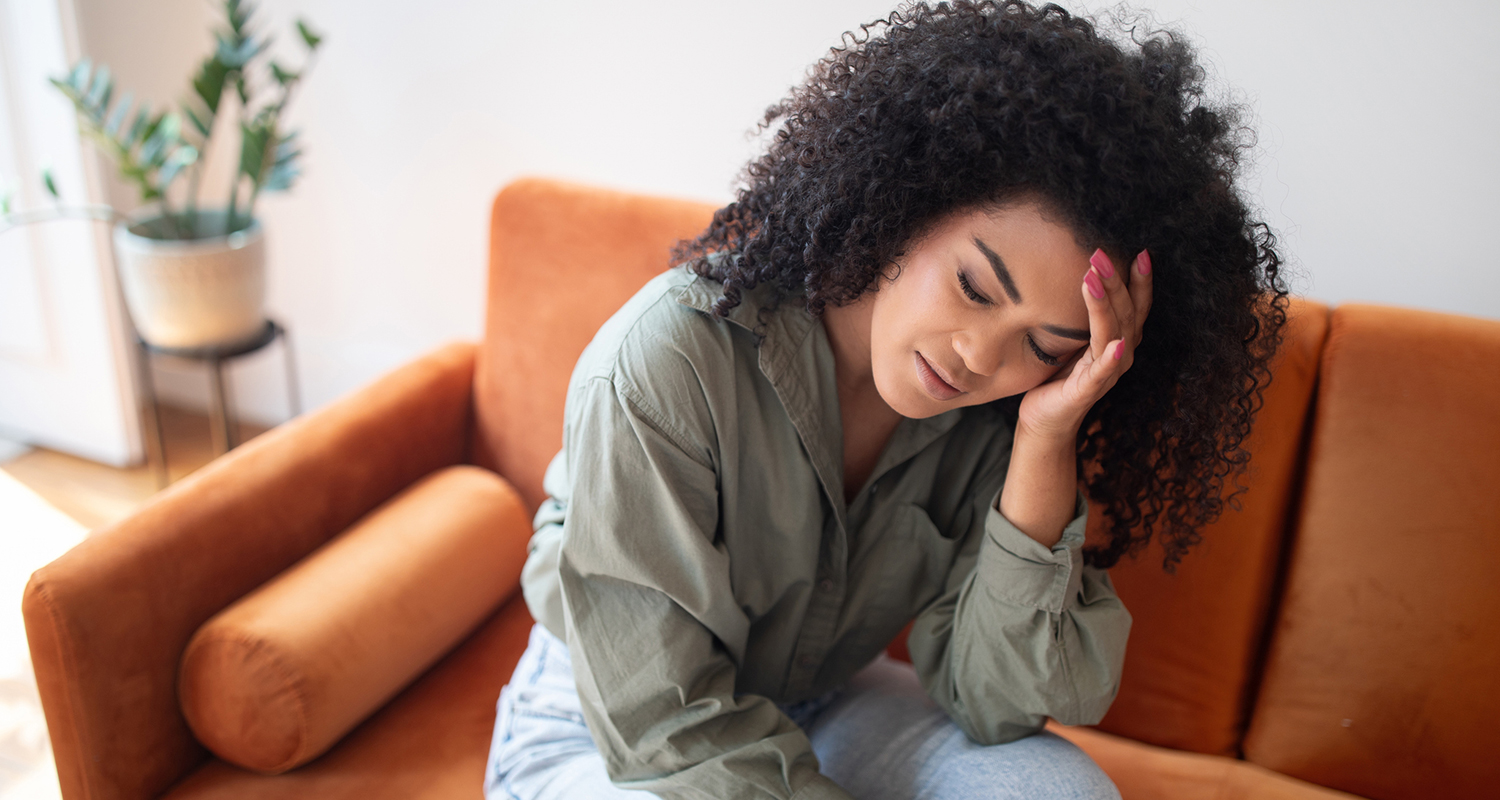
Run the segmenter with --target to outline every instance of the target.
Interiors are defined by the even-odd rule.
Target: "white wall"
[[[262,200],[270,245],[271,308],[296,334],[305,397],[318,406],[450,338],[479,336],[482,324],[488,205],[495,191],[518,174],[543,174],[649,192],[726,201],[739,166],[754,152],[747,133],[756,120],[845,30],[889,11],[893,0],[761,0],[752,4],[653,0],[637,4],[438,0],[415,4],[361,0],[263,0],[259,17],[291,45],[289,22],[300,13],[328,34],[320,59],[291,115],[304,131],[307,175],[291,194]],[[1486,259],[1500,214],[1500,157],[1494,144],[1500,118],[1500,51],[1489,39],[1500,24],[1500,4],[1478,0],[1427,11],[1391,0],[1245,3],[1239,0],[1160,0],[1158,19],[1179,23],[1199,42],[1220,83],[1234,86],[1258,108],[1262,147],[1252,184],[1299,271],[1297,291],[1332,302],[1367,300],[1500,318],[1500,269]],[[216,11],[201,0],[78,0],[86,51],[114,66],[125,82],[167,101],[185,92],[187,72],[207,45],[205,30]],[[269,421],[285,417],[279,357],[267,351],[236,372],[243,414]],[[202,396],[197,374],[165,374],[171,396]]]

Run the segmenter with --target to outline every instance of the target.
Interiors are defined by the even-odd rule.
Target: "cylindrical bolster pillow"
[[[462,465],[438,471],[418,481],[293,566],[207,621],[189,642],[182,659],[178,689],[183,715],[199,740],[225,761],[263,773],[281,773],[319,756],[463,639],[517,588],[531,530],[523,502],[511,486],[492,472]]]

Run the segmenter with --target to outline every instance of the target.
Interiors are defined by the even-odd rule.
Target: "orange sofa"
[[[574,360],[604,319],[667,261],[669,244],[704,227],[709,206],[525,179],[501,191],[493,207],[487,326],[483,342],[448,345],[334,404],[259,437],[162,493],[132,518],[103,530],[34,575],[23,600],[27,630],[64,796],[69,800],[130,798],[478,798],[498,693],[524,646],[530,621],[516,583],[545,466],[559,446],[565,385]],[[1122,689],[1108,717],[1097,727],[1062,729],[1113,775],[1125,798],[1328,798],[1355,795],[1382,800],[1499,796],[1500,642],[1500,528],[1493,505],[1500,483],[1500,322],[1377,306],[1326,306],[1303,300],[1252,439],[1254,458],[1240,508],[1225,514],[1173,576],[1162,573],[1156,551],[1114,569],[1114,580],[1135,619]],[[329,680],[352,692],[372,681],[352,731],[328,734],[331,750],[275,776],[226,763],[195,738],[179,697],[202,688],[182,676],[184,651],[205,622],[269,585],[315,550],[338,586],[337,602],[358,605],[363,594],[408,592],[415,612],[375,615],[404,630],[436,625],[428,591],[449,586],[445,574],[417,579],[341,564],[323,545],[426,476],[461,463],[478,466],[464,473],[499,510],[484,530],[501,540],[492,591],[476,618],[404,689],[371,658],[324,659],[321,685],[301,673],[291,688],[292,713],[324,702]],[[303,600],[292,605],[337,627],[341,605]],[[435,530],[456,524],[442,502],[414,517]],[[255,734],[261,722],[251,713],[238,733]]]

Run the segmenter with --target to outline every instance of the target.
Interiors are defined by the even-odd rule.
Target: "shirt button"
[[[824,593],[831,593],[834,589],[834,583],[831,579],[825,578],[818,582],[818,590]]]

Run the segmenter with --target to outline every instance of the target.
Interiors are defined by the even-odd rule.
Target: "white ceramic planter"
[[[201,239],[179,240],[156,238],[165,223],[159,216],[117,225],[113,233],[121,285],[132,320],[142,339],[158,347],[193,348],[233,343],[254,335],[264,324],[265,273],[264,236],[258,220],[241,231]],[[224,230],[224,213],[205,214],[208,230]]]

